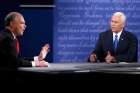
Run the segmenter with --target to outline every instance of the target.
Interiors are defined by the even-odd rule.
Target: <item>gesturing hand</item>
[[[106,62],[109,63],[114,63],[116,61],[115,57],[111,55],[110,51],[109,50],[105,59]]]
[[[94,62],[93,63],[97,61],[97,57],[95,53],[92,53],[90,56],[90,62]]]
[[[39,61],[35,63],[35,66],[38,67],[48,67],[49,65],[49,63],[43,60],[41,61]]]
[[[43,58],[45,58],[47,54],[50,50],[49,48],[50,48],[49,44],[45,44],[42,48],[38,57],[39,62],[40,61],[45,59]]]

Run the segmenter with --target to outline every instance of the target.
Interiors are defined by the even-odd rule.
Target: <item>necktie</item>
[[[17,38],[16,39],[16,46],[17,54],[19,54],[19,42]]]
[[[114,41],[114,50],[116,51],[117,46],[118,42],[118,35],[116,33]]]

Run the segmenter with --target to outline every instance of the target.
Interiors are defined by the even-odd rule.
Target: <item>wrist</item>
[[[41,60],[39,56],[35,56],[34,58],[34,62],[37,63],[40,61],[42,61],[42,58]]]
[[[31,61],[33,67],[37,66],[36,65],[34,61]]]

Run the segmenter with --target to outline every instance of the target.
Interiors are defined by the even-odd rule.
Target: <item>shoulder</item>
[[[1,31],[0,32],[0,41],[10,39],[12,39],[12,34],[5,29]]]
[[[135,34],[132,32],[128,31],[124,31],[125,34],[130,37],[135,37],[136,39],[136,34]]]
[[[0,41],[2,41],[6,36],[4,30],[0,31]]]
[[[112,34],[112,31],[111,30],[107,30],[105,31],[100,33],[100,36],[107,36]]]
[[[138,40],[136,34],[135,34],[132,32],[128,31],[124,31],[124,33],[129,39]]]

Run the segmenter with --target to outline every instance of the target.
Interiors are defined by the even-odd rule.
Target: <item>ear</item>
[[[14,22],[12,20],[10,23],[10,27],[14,25]]]
[[[124,28],[127,24],[128,23],[124,23]]]
[[[126,26],[126,22],[122,22],[122,27],[124,28]]]

